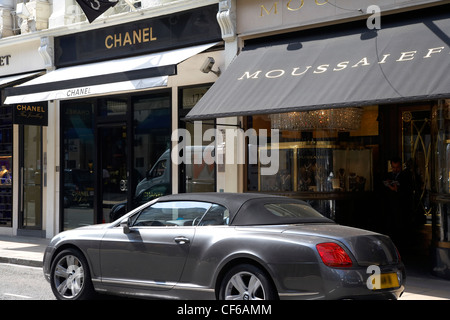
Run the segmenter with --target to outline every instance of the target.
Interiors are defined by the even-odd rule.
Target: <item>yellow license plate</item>
[[[373,290],[375,290],[393,288],[399,287],[399,281],[396,273],[384,273],[386,274],[381,274],[379,275],[379,279],[376,279],[373,284]]]

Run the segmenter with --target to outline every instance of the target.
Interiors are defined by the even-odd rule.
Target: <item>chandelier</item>
[[[362,108],[354,107],[350,107],[348,108],[324,109],[318,110],[272,114],[270,116],[272,129],[289,130],[298,130],[305,131],[318,129],[321,130],[332,130],[347,131],[358,130],[361,124]]]

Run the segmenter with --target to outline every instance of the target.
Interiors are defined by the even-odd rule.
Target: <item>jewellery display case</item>
[[[11,156],[0,156],[0,226],[7,227],[11,226],[12,210],[12,185],[11,160]]]

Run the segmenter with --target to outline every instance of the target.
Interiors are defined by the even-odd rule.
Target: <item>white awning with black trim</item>
[[[360,27],[337,30],[326,29],[303,32],[303,37],[256,45],[245,50],[237,57],[186,117],[187,120],[201,120],[225,117],[277,113],[340,107],[359,106],[437,99],[450,97],[450,14],[448,10],[426,16],[418,15],[410,15],[401,20],[382,18],[381,30],[369,30],[362,20]]]
[[[42,76],[14,87],[5,89],[6,97],[5,104],[16,104],[29,103],[41,101],[73,99],[110,93],[117,93],[163,86],[167,86],[168,76],[176,74],[178,64],[187,59],[210,48],[216,44],[206,44],[186,48],[108,61],[62,68],[48,73]]]

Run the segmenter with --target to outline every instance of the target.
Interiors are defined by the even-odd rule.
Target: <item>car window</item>
[[[323,217],[321,214],[307,204],[293,203],[273,203],[271,204],[265,204],[264,207],[271,213],[275,216],[282,218],[319,218]]]
[[[133,226],[191,226],[196,224],[211,206],[211,203],[192,201],[172,201],[170,202],[164,202],[156,203],[142,210],[133,223]]]
[[[229,221],[229,210],[221,205],[213,204],[209,210],[206,213],[198,224],[198,226],[223,225],[228,225]]]

